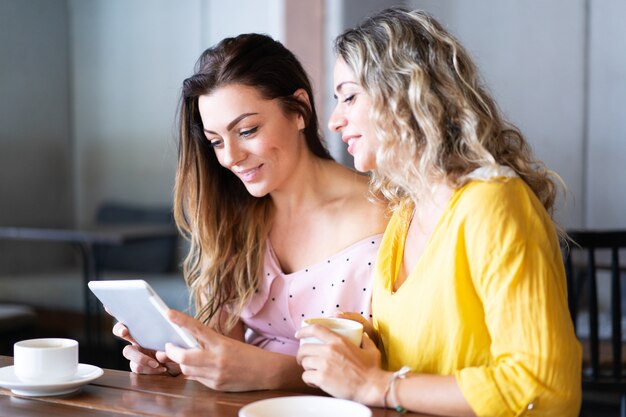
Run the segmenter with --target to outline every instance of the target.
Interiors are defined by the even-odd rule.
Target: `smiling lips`
[[[346,136],[342,137],[342,141],[348,144],[347,152],[352,155],[354,154],[354,146],[360,136],[356,135],[352,136]]]
[[[234,172],[243,180],[243,181],[248,182],[252,181],[259,175],[260,169],[263,165],[264,164],[262,164],[258,166],[253,168],[242,170],[238,170]]]

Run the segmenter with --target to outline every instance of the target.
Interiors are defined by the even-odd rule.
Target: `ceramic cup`
[[[51,383],[61,382],[71,380],[77,371],[78,365],[78,343],[76,340],[60,338],[44,338],[42,339],[33,339],[20,341],[14,344],[14,371],[17,378],[24,382]]]
[[[310,318],[302,320],[301,327],[305,327],[314,324],[321,325],[347,338],[352,343],[357,346],[361,345],[363,329],[363,325],[355,321],[341,318]],[[318,339],[313,337],[305,338],[300,340],[300,344],[311,343],[317,343],[319,344],[324,343]]]

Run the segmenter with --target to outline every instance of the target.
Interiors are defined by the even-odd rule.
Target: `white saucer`
[[[13,366],[8,366],[0,368],[0,387],[10,389],[14,394],[24,396],[50,396],[68,394],[79,390],[81,386],[86,384],[94,380],[103,374],[103,370],[96,366],[85,364],[79,364],[76,375],[70,380],[61,382],[49,383],[23,382],[16,377]]]
[[[328,417],[371,417],[372,414],[369,408],[357,402],[329,397],[315,396],[292,396],[290,397],[280,397],[257,401],[247,405],[239,410],[239,417],[317,417],[321,416]]]

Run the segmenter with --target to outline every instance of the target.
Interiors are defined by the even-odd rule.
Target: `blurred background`
[[[52,228],[79,228],[95,224],[99,208],[110,201],[137,208],[170,210],[176,162],[176,113],[181,81],[191,74],[198,54],[224,37],[249,32],[264,32],[283,42],[297,54],[313,78],[323,127],[334,104],[332,97],[332,38],[369,14],[395,4],[428,10],[462,41],[477,62],[486,83],[509,120],[521,128],[540,159],[563,178],[569,191],[560,203],[557,218],[565,228],[626,228],[626,24],[626,3],[622,0],[473,0],[391,1],[375,0],[0,0],[0,226],[26,226]],[[0,300],[34,306],[50,323],[54,314],[81,312],[82,306],[80,272],[67,272],[79,267],[77,254],[65,244],[0,240]],[[335,157],[350,166],[339,137],[326,131],[326,139]],[[180,283],[179,271],[164,271]],[[61,327],[67,327],[67,317],[60,315]]]

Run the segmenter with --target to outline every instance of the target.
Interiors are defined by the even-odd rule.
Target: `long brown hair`
[[[429,192],[428,185],[431,180],[443,180],[457,188],[467,181],[467,174],[479,167],[502,165],[512,168],[531,188],[548,211],[552,212],[560,178],[534,158],[530,147],[519,130],[503,118],[494,100],[483,86],[473,61],[459,42],[434,19],[423,11],[412,11],[396,7],[378,12],[358,26],[343,33],[335,40],[335,51],[353,71],[358,81],[372,99],[371,116],[381,145],[377,155],[377,168],[372,181],[375,190],[379,190],[393,203],[399,204],[406,201],[406,196],[415,202]]]
[[[196,65],[194,75],[184,81],[179,114],[180,131],[176,180],[174,194],[174,215],[179,230],[190,242],[190,249],[183,265],[184,276],[196,308],[196,317],[206,323],[214,317],[219,310],[229,313],[224,331],[228,331],[234,325],[241,310],[258,288],[262,270],[266,240],[271,222],[272,204],[269,195],[257,198],[250,195],[240,180],[229,170],[220,165],[203,132],[203,126],[198,107],[198,98],[227,85],[238,84],[253,87],[267,100],[278,99],[284,114],[301,114],[305,122],[304,136],[309,150],[319,158],[332,159],[321,140],[310,81],[296,57],[280,43],[267,36],[258,34],[245,34],[232,38],[227,38],[203,52]],[[299,89],[304,89],[308,95],[309,103],[302,102],[293,95]]]

